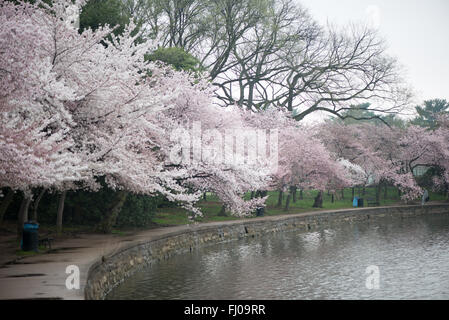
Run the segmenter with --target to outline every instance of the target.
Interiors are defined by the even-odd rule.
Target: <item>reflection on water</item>
[[[432,216],[406,219],[386,219],[381,222],[348,224],[308,233],[290,232],[221,244],[199,249],[191,253],[176,256],[138,272],[109,294],[107,299],[449,299],[449,215]],[[366,289],[366,268],[372,264],[380,268],[380,290]]]

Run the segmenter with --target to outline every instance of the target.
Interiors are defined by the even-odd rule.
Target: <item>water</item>
[[[179,255],[141,270],[112,291],[107,298],[112,299],[295,299],[449,299],[449,214],[405,219],[386,219],[379,222],[361,222],[354,224],[346,224],[309,233],[289,232],[220,244],[198,249],[191,253]],[[379,290],[369,290],[366,285],[368,275],[366,268],[373,265],[379,268]]]

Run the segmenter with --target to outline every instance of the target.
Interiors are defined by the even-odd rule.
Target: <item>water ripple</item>
[[[439,215],[399,220],[388,219],[378,222],[349,224],[306,233],[292,232],[222,244],[193,251],[189,254],[179,255],[138,272],[109,294],[107,299],[306,299],[449,299],[449,217]],[[370,291],[366,286],[366,266],[377,265],[380,271],[380,289]]]

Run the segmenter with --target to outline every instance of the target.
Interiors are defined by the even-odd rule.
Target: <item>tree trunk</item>
[[[365,196],[366,192],[366,190],[365,185],[362,190],[362,196]]]
[[[283,193],[283,191],[281,190],[279,190],[279,193],[277,206],[278,208],[282,207]]]
[[[36,200],[34,201],[33,206],[33,216],[32,220],[35,222],[37,222],[37,218],[38,216],[37,214],[39,202],[40,202],[42,198],[46,191],[46,189],[42,189],[42,190]]]
[[[299,200],[303,200],[304,199],[303,195],[303,191],[301,188],[299,196]]]
[[[97,230],[103,233],[108,234],[112,232],[112,229],[116,222],[117,217],[126,201],[128,195],[128,191],[121,190],[116,193],[115,197],[112,201],[111,205],[104,214],[101,221],[97,227]]]
[[[313,208],[322,208],[323,206],[323,200],[322,191],[320,191],[316,197],[313,205]]]
[[[221,209],[217,215],[222,217],[226,217],[227,216],[226,211],[225,205],[223,205]]]
[[[356,188],[352,187],[352,199],[354,199],[355,195],[355,189]]]
[[[297,199],[297,189],[296,187],[292,187],[292,199],[293,203],[296,203]]]
[[[18,237],[19,241],[22,238],[23,226],[26,221],[28,221],[28,211],[29,205],[31,201],[31,198],[24,195],[24,197],[21,203],[21,204],[18,215],[17,232]]]
[[[203,200],[206,201],[207,201],[207,194],[205,191],[203,194]]]
[[[65,199],[66,197],[67,191],[63,191],[60,196],[59,199],[57,215],[57,224],[56,222],[57,229],[57,233],[61,235],[62,229],[63,215]]]
[[[376,187],[376,202],[378,202],[379,204],[380,200],[381,186],[380,182]]]
[[[290,210],[289,209],[289,207],[292,195],[292,191],[291,189],[287,197],[284,209],[286,211]]]
[[[14,192],[10,187],[6,195],[2,200],[0,207],[0,225],[2,224],[4,217],[4,215],[7,209],[12,201],[14,196]]]
[[[254,199],[255,195],[254,191],[251,191],[251,199]]]
[[[334,195],[332,192],[331,199],[331,203],[334,203]]]
[[[341,192],[341,199],[344,200],[345,199],[344,196],[345,189],[342,189]]]
[[[386,183],[384,186],[384,199],[387,199],[388,195],[388,186]]]
[[[260,217],[264,216],[265,212],[265,208],[263,207],[256,210],[256,216]],[[266,197],[268,193],[267,191],[261,191],[260,193],[260,197]]]

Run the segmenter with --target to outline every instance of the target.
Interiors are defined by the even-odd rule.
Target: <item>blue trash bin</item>
[[[29,222],[25,222],[23,228],[21,247],[23,251],[33,251],[37,252],[38,250],[38,232],[39,226],[37,223]]]
[[[358,206],[359,200],[358,202],[359,198],[358,197],[354,197],[353,202],[353,207],[358,207]]]

